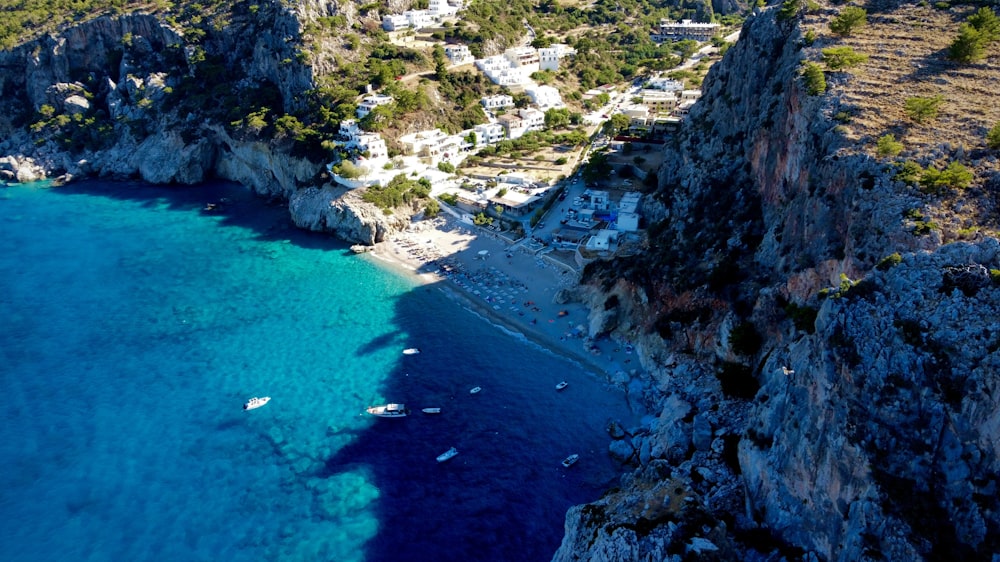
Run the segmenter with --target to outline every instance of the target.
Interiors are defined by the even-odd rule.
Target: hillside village
[[[486,226],[513,241],[530,236],[529,244],[538,250],[566,252],[563,263],[578,269],[597,256],[609,257],[620,249],[641,246],[641,191],[629,178],[644,180],[655,168],[656,158],[646,167],[619,158],[618,169],[627,168],[626,172],[585,182],[581,179],[590,154],[615,155],[630,150],[632,141],[656,144],[680,126],[684,116],[700,96],[700,90],[685,88],[685,82],[656,73],[623,86],[610,84],[586,91],[584,98],[604,102],[596,110],[580,117],[578,126],[597,144],[579,149],[567,148],[557,177],[550,175],[552,168],[512,164],[497,173],[462,164],[481,149],[521,138],[533,131],[545,131],[548,111],[568,111],[557,87],[535,82],[531,76],[540,71],[558,71],[562,60],[576,55],[575,49],[561,42],[538,48],[525,44],[506,49],[503,53],[476,59],[466,44],[431,43],[442,50],[450,69],[470,66],[509,93],[484,95],[479,102],[489,121],[451,135],[437,128],[408,133],[396,139],[403,155],[391,158],[386,140],[377,132],[366,132],[360,123],[377,108],[394,103],[393,96],[371,90],[357,102],[356,118],[341,122],[337,144],[344,152],[326,167],[336,183],[349,188],[384,186],[400,175],[423,178],[432,186],[431,195],[446,204],[443,210],[468,223]],[[411,43],[415,32],[460,17],[462,4],[431,0],[427,9],[382,16],[382,26],[395,42]],[[663,20],[649,35],[655,41],[693,40],[703,44],[718,35],[720,24]],[[625,117],[615,139],[609,139],[611,116]],[[544,216],[558,212],[558,227],[545,229]],[[514,92],[525,95],[531,104],[517,108]],[[533,29],[525,22],[526,44],[536,35]],[[714,48],[710,46],[700,52],[695,61]],[[572,202],[561,205],[572,192]]]

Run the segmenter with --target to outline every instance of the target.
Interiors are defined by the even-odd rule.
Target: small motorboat
[[[471,394],[476,394],[482,391],[482,388],[478,386],[471,388],[469,392]]]
[[[404,404],[389,403],[391,404],[371,406],[366,409],[367,413],[378,417],[389,418],[405,417],[409,412],[409,411]]]
[[[579,454],[573,454],[568,457],[564,459],[561,463],[564,467],[569,467],[576,463],[579,459]]]
[[[253,397],[246,402],[243,406],[243,410],[250,410],[258,408],[263,406],[269,402],[270,398],[268,395],[264,397]]]
[[[458,450],[454,447],[451,447],[449,450],[436,457],[437,462],[443,462],[448,460],[452,458],[458,454]]]
[[[568,385],[569,383],[565,381],[561,381],[555,387],[557,391],[565,389]]]
[[[406,355],[415,355],[420,353],[421,352],[419,348],[407,348],[403,350],[403,354]]]
[[[440,414],[441,412],[441,408],[437,407],[430,407],[426,408],[423,408],[421,411],[426,414]]]

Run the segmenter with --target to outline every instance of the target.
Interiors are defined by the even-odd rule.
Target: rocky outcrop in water
[[[392,233],[404,230],[409,223],[409,217],[396,214],[387,215],[379,208],[373,204],[364,202],[357,191],[338,186],[327,186],[323,188],[309,187],[298,191],[290,198],[289,207],[293,220],[298,227],[313,231],[332,233],[340,239],[355,244],[370,246],[383,241]]]
[[[589,266],[580,296],[594,310],[592,328],[635,343],[649,374],[617,379],[631,397],[644,401],[657,416],[613,441],[612,452],[636,468],[606,498],[568,513],[565,540],[554,560],[719,559],[909,560],[930,559],[988,559],[1000,549],[1000,508],[995,491],[1000,474],[1000,406],[995,399],[999,370],[1000,246],[995,239],[944,245],[938,232],[914,229],[912,209],[928,208],[928,198],[894,179],[894,170],[858,149],[830,117],[845,110],[836,83],[849,77],[828,74],[831,90],[824,96],[808,96],[800,78],[800,61],[819,55],[806,44],[797,18],[782,22],[768,9],[747,21],[739,41],[709,73],[702,96],[660,170],[660,189],[644,211],[660,221],[651,230],[651,251],[642,256]]]

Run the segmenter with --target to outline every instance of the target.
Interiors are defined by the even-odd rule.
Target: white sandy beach
[[[411,271],[425,283],[442,283],[441,287],[455,297],[463,300],[480,313],[555,352],[572,358],[609,380],[622,382],[627,379],[615,374],[639,368],[638,360],[625,346],[605,339],[594,341],[587,338],[588,309],[579,303],[555,304],[552,299],[560,289],[577,284],[577,273],[540,258],[518,244],[511,246],[487,230],[461,223],[456,219],[445,216],[415,223],[410,229],[375,247],[374,257]]]

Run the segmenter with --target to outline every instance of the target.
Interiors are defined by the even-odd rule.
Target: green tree
[[[930,97],[911,97],[906,99],[904,109],[906,113],[914,122],[922,124],[934,119],[937,117],[940,107],[944,100],[943,95],[937,95]]]
[[[852,48],[848,46],[827,47],[821,51],[824,62],[830,70],[839,70],[853,67],[868,61],[868,55],[862,53],[858,53]]]
[[[438,81],[443,81],[447,79],[447,59],[443,47],[439,44],[435,44],[433,52],[433,59],[435,63],[435,75]]]
[[[832,32],[841,36],[848,36],[867,23],[867,13],[865,9],[855,6],[847,6],[831,21],[829,25]]]
[[[953,60],[960,63],[971,63],[980,60],[984,57],[987,43],[984,39],[983,34],[973,26],[967,23],[961,23],[959,30],[959,34],[949,46],[948,51],[948,57]]]
[[[820,95],[826,91],[826,82],[822,67],[818,64],[813,62],[806,62],[803,67],[802,71],[802,75],[805,82],[806,90],[809,95]]]
[[[570,113],[568,108],[552,108],[545,111],[544,118],[545,127],[549,129],[566,127],[570,122]]]
[[[996,149],[1000,149],[1000,121],[990,129],[986,135],[986,143],[988,148],[996,150]]]
[[[1000,40],[1000,19],[992,9],[988,7],[981,7],[974,15],[970,16],[967,22],[981,33],[984,41],[989,42]]]
[[[973,173],[966,167],[957,161],[953,161],[943,170],[938,170],[931,166],[924,170],[920,180],[922,190],[928,193],[935,194],[939,194],[946,189],[963,189],[969,186],[974,178]]]
[[[777,17],[780,20],[789,20],[797,16],[802,8],[802,0],[784,0],[778,12]]]
[[[893,134],[886,134],[879,138],[877,142],[877,154],[881,157],[894,157],[899,155],[904,148],[904,145],[896,140]]]
[[[626,114],[616,113],[610,117],[610,118],[604,125],[605,132],[610,136],[614,136],[620,133],[628,130],[631,120]]]

